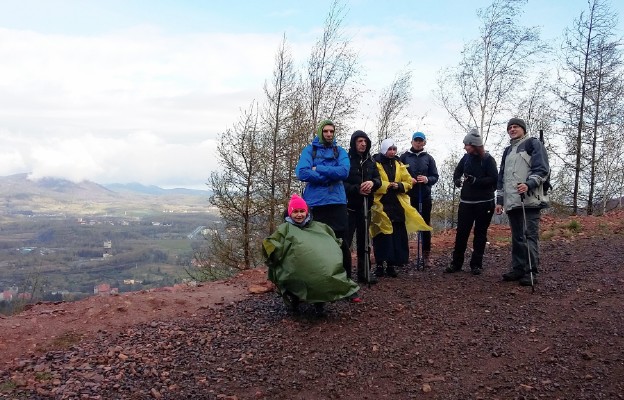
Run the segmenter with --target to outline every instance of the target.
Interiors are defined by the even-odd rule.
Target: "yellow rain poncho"
[[[392,222],[384,210],[380,199],[388,192],[389,180],[388,176],[380,163],[376,163],[382,182],[381,187],[375,192],[373,204],[371,210],[371,217],[370,234],[372,238],[381,233],[388,234],[393,234]],[[406,228],[408,233],[420,231],[432,231],[432,227],[429,226],[415,208],[410,205],[410,197],[405,193],[397,193],[397,197],[404,211]],[[401,182],[406,193],[412,188],[411,177],[405,165],[394,159],[396,170],[395,182]]]

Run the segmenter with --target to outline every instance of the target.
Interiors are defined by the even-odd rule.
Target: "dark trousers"
[[[311,208],[312,218],[316,221],[324,223],[330,226],[334,232],[337,238],[341,239],[342,241],[341,249],[343,254],[343,264],[347,277],[351,278],[351,268],[352,270],[351,253],[349,248],[348,227],[348,217],[346,204],[331,204],[333,205],[318,206]]]
[[[487,231],[493,216],[495,205],[494,200],[488,202],[471,204],[460,202],[458,213],[458,222],[454,248],[452,256],[452,266],[458,269],[462,267],[470,233],[474,225],[473,240],[473,250],[470,262],[471,269],[482,268],[484,253],[487,241]]]
[[[430,225],[431,220],[432,202],[431,198],[423,199],[421,203],[422,212],[419,208],[419,203],[418,194],[415,195],[410,197],[410,203],[415,209],[419,211],[425,222]],[[422,231],[417,234],[421,235],[422,245],[422,251],[431,251],[431,231]]]
[[[356,251],[357,257],[358,273],[363,270],[366,253],[365,241],[366,227],[366,222],[363,210],[354,210],[348,209],[348,225],[347,240],[348,244],[352,244],[354,233],[356,237]],[[370,213],[369,218],[370,220]]]
[[[380,266],[385,260],[389,266],[398,266],[406,264],[409,262],[409,246],[407,230],[404,222],[392,222],[393,234],[379,234],[373,238],[374,251],[376,264]]]
[[[528,254],[531,253],[531,264],[534,273],[538,273],[539,261],[539,231],[540,209],[536,208],[525,208],[526,216],[526,242],[524,232],[524,218],[522,208],[517,208],[508,211],[507,214],[511,230],[512,238],[512,268],[526,272],[529,272],[529,265]]]

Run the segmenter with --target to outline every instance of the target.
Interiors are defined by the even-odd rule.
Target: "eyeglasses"
[[[330,129],[332,130],[328,129],[323,129],[322,132],[325,133],[333,133],[336,131],[332,129]]]

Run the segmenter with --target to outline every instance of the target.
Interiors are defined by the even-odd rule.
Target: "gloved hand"
[[[473,183],[477,180],[476,179],[474,176],[470,175],[465,175],[465,176],[464,180],[471,184],[475,184]]]
[[[461,188],[462,184],[462,182],[461,178],[458,178],[454,180],[454,184],[457,188]]]

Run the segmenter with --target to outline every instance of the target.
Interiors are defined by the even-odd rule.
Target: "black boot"
[[[322,317],[326,315],[324,305],[324,303],[315,303],[314,306],[316,315],[320,317]]]
[[[483,259],[483,255],[473,251],[470,262],[471,272],[474,275],[480,275],[482,271]]]
[[[373,272],[370,272],[369,274],[369,278],[368,281],[364,275],[360,276],[358,273],[358,283],[367,284],[374,284],[378,283],[378,279],[377,278]]]
[[[523,270],[518,269],[514,269],[502,275],[503,280],[506,281],[518,281],[524,277],[525,273]]]
[[[379,265],[377,265],[374,275],[377,277],[383,277],[385,273],[384,268],[383,266]]]
[[[445,268],[443,272],[446,273],[452,273],[459,272],[462,270],[461,266],[457,267],[452,263],[447,267]]]
[[[358,263],[357,270],[357,278],[359,283],[372,284],[376,284],[378,281],[374,274],[373,275],[372,271],[368,271],[369,280],[367,281],[365,274],[365,268],[363,264]]]
[[[397,270],[396,272],[395,266],[391,265],[386,267],[385,274],[390,277],[396,278],[398,275]]]
[[[519,279],[519,284],[522,286],[531,286],[538,283],[538,273],[537,268],[533,268],[532,273],[533,271],[532,275],[528,272],[526,272],[523,277]]]
[[[429,269],[433,267],[433,263],[431,262],[430,253],[431,255],[430,251],[425,251],[427,250],[423,251],[423,261],[424,265],[423,266],[424,268]]]
[[[295,314],[299,312],[300,299],[296,296],[290,292],[286,292],[283,298],[285,303],[289,306],[291,311]]]
[[[461,253],[457,252],[454,248],[452,255],[452,260],[449,266],[445,268],[444,272],[447,273],[451,273],[460,272],[464,263],[464,253]]]

